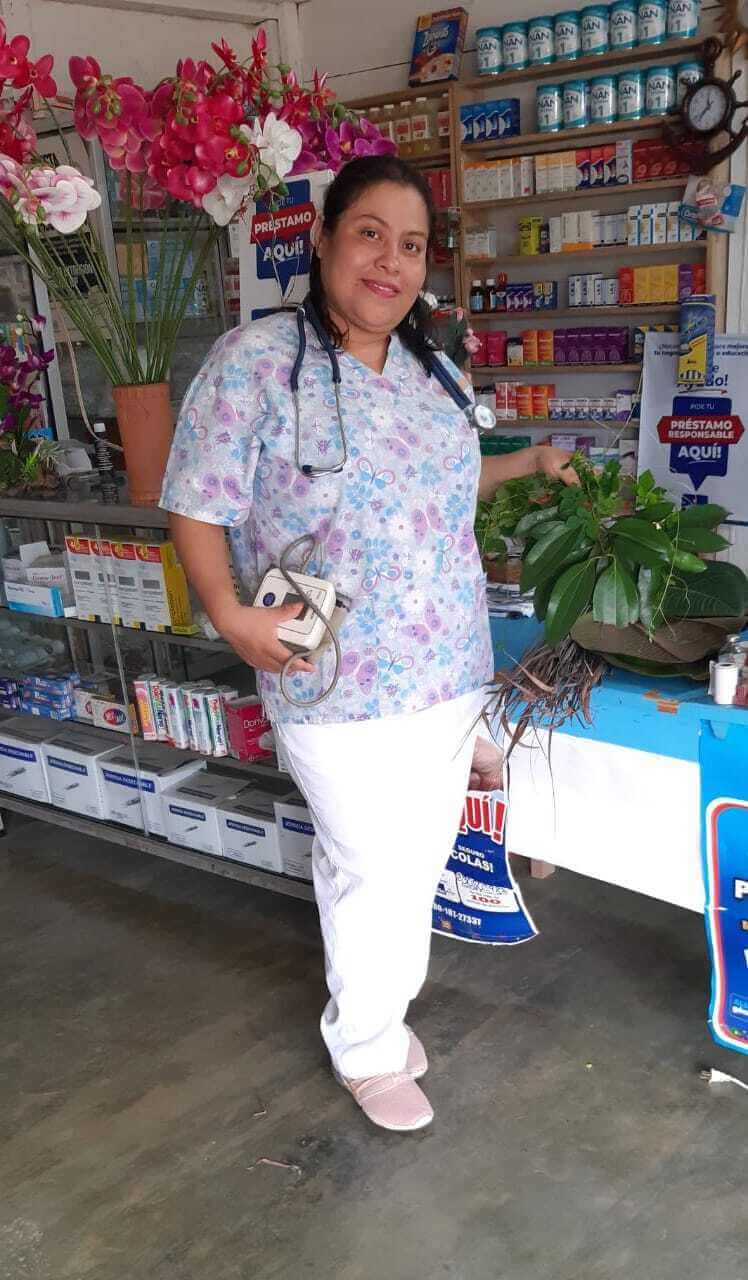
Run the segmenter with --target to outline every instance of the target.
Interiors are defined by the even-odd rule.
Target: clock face
[[[706,135],[716,132],[723,124],[728,113],[729,107],[728,95],[720,85],[713,83],[705,83],[696,87],[687,103],[687,124],[694,133]]]

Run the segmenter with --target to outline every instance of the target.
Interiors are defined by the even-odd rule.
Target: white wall
[[[268,0],[220,0],[216,6],[209,0],[5,0],[1,7],[10,35],[23,31],[32,39],[32,57],[51,51],[55,58],[55,73],[60,90],[68,93],[71,88],[67,72],[68,59],[73,53],[94,55],[104,71],[116,75],[128,74],[146,87],[154,86],[165,75],[173,74],[178,57],[204,58],[215,63],[210,43],[224,37],[243,56],[248,55],[251,39],[261,21],[267,32],[271,58],[279,61],[281,43],[285,43],[286,27],[290,9],[296,25],[296,5]],[[292,41],[291,57],[298,57],[298,41]]]

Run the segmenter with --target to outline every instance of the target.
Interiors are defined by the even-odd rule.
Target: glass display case
[[[302,898],[311,898],[311,819],[289,775],[278,766],[273,735],[256,694],[255,675],[215,633],[191,595],[168,534],[168,515],[154,508],[0,498],[0,806],[178,862]]]

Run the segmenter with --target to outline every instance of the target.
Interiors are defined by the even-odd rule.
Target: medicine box
[[[226,807],[228,802],[234,799],[245,784],[245,780],[238,772],[233,778],[223,774],[203,772],[200,777],[166,789],[163,794],[163,814],[167,839],[172,842],[198,851],[222,857],[222,846],[219,828],[218,811]]]
[[[171,541],[158,544],[136,544],[142,605],[145,629],[178,634],[194,634],[197,630],[192,620],[191,607],[185,574]]]
[[[59,588],[34,586],[27,583],[13,582],[5,582],[6,601],[10,610],[47,617],[55,617],[76,616],[75,605],[65,605],[62,593]]]
[[[92,621],[97,620],[96,602],[97,598],[94,580],[96,568],[90,539],[68,534],[65,539],[66,553],[73,589],[76,613],[79,618]]]
[[[275,872],[283,871],[274,806],[276,800],[291,799],[298,794],[289,778],[260,778],[244,788],[219,813],[219,827],[222,843],[223,856],[247,864]]]
[[[94,729],[74,724],[68,726],[50,742],[44,744],[43,749],[49,785],[51,803],[66,810],[97,818],[104,818],[104,804],[100,773],[101,762],[116,752],[117,748],[108,736]]]
[[[195,756],[176,755],[172,749],[156,744],[145,744],[137,748],[137,762],[129,748],[120,749],[99,763],[104,805],[104,817],[161,837],[166,835],[162,799],[164,791],[171,787],[182,785],[193,775],[205,769],[205,761]]]
[[[303,880],[312,881],[312,849],[315,833],[310,813],[300,796],[294,801],[275,802],[275,813],[282,868],[283,873]]]
[[[116,624],[130,628],[142,628],[143,622],[142,592],[140,587],[138,562],[135,543],[114,541],[111,544],[111,559],[115,580],[116,602],[113,619]]]
[[[103,730],[120,732],[126,734],[130,732],[137,735],[139,731],[137,716],[134,704],[130,701],[126,704],[114,697],[107,694],[102,693],[93,695],[91,699],[92,721],[95,727]]]
[[[0,723],[0,789],[42,803],[50,803],[49,783],[42,744],[53,740],[56,734],[64,731],[40,720],[19,716],[7,718]]]
[[[115,569],[111,542],[107,539],[91,539],[91,546],[94,558],[95,569],[94,580],[96,595],[97,616],[103,621],[111,621],[117,613],[117,599]]]

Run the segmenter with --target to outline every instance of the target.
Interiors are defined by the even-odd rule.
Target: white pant
[[[382,719],[336,724],[276,725],[294,777],[309,805],[317,832],[313,853],[313,876],[325,949],[327,983],[331,997],[322,1015],[321,1030],[335,1069],[349,1079],[403,1070],[409,1042],[404,1024],[408,1004],[418,993],[426,977],[430,947],[432,901],[457,831],[468,780],[477,720],[486,697],[479,691],[416,713]]]

